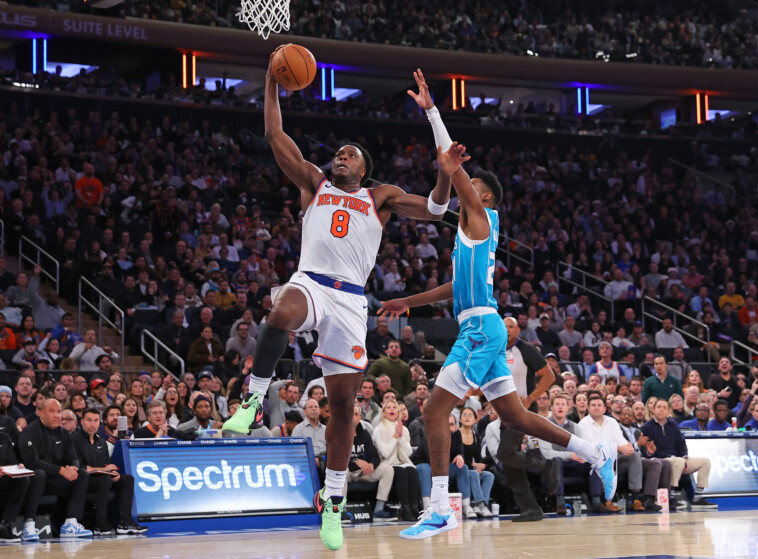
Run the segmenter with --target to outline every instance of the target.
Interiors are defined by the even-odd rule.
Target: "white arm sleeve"
[[[443,151],[447,151],[452,144],[452,141],[441,118],[439,111],[435,106],[430,109],[425,111],[428,119],[432,127],[436,146],[441,146]]]

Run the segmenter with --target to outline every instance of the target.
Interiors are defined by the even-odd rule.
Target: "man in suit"
[[[640,502],[646,511],[660,511],[661,507],[655,504],[657,488],[668,488],[671,471],[671,464],[667,461],[653,457],[647,458],[647,444],[649,440],[641,431],[634,421],[634,415],[631,407],[623,407],[620,415],[619,424],[625,439],[631,443],[636,453],[640,454],[643,468],[643,476],[644,480]]]

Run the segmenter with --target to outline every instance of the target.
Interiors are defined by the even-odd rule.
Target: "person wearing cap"
[[[613,351],[613,346],[608,342],[603,341],[598,346],[598,352],[600,356],[600,360],[593,364],[589,369],[587,373],[588,378],[594,374],[598,374],[604,383],[607,378],[614,378],[618,381],[622,375],[619,364],[612,359]]]
[[[218,285],[222,277],[220,268],[216,262],[212,261],[209,266],[207,274],[208,274],[207,279],[203,284],[201,288],[201,296],[204,298],[209,291],[217,292],[219,287]]]
[[[17,351],[13,358],[12,363],[20,367],[30,363],[35,369],[39,361],[43,356],[37,350],[37,342],[32,338],[25,338],[22,344],[22,348]]]
[[[204,393],[198,393],[194,396],[193,411],[193,415],[190,420],[179,424],[176,429],[181,432],[196,432],[200,429],[204,430],[209,429],[220,429],[224,423],[217,421],[213,421],[211,417],[212,413],[212,405],[210,400]]]
[[[219,394],[215,394],[213,390],[213,385],[214,375],[211,367],[206,367],[198,373],[197,382],[197,386],[200,391],[213,395],[218,412],[221,417],[225,419],[229,417],[228,403],[226,398]]]
[[[96,410],[101,413],[109,404],[107,396],[107,385],[106,381],[100,378],[94,378],[89,385],[89,395],[87,398],[87,406]]]
[[[14,407],[12,398],[13,392],[9,386],[4,385],[0,385],[0,403],[3,406],[5,415],[9,417],[15,422],[24,417],[22,412]]]
[[[543,347],[547,346],[556,350],[562,343],[561,339],[555,331],[550,328],[550,315],[546,312],[540,313],[539,320],[540,324],[536,331],[536,333]]]

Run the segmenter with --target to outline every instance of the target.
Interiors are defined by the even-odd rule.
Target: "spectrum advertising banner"
[[[758,437],[753,437],[740,434],[731,436],[716,436],[703,434],[687,433],[686,440],[689,455],[695,457],[708,457],[712,463],[709,478],[709,486],[704,494],[714,496],[735,496],[758,495]]]
[[[113,453],[114,464],[123,461],[124,471],[135,477],[135,507],[139,520],[167,520],[209,517],[312,513],[312,497],[318,489],[318,480],[311,442],[306,438],[273,438],[269,439],[203,439],[194,441],[166,440],[138,440],[122,441]]]

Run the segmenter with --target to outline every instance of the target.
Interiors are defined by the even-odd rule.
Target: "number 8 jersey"
[[[302,272],[313,272],[362,287],[366,284],[369,275],[375,264],[382,235],[382,227],[370,189],[364,188],[350,192],[342,191],[325,178],[319,184],[311,203],[304,214],[301,254],[298,270]]]
[[[493,209],[485,208],[490,226],[490,236],[486,239],[474,241],[468,238],[459,226],[457,232],[452,256],[453,264],[453,308],[455,316],[461,321],[459,316],[462,312],[479,307],[488,307],[497,308],[497,303],[493,295],[493,281],[495,262],[495,253],[499,238],[499,216]]]

